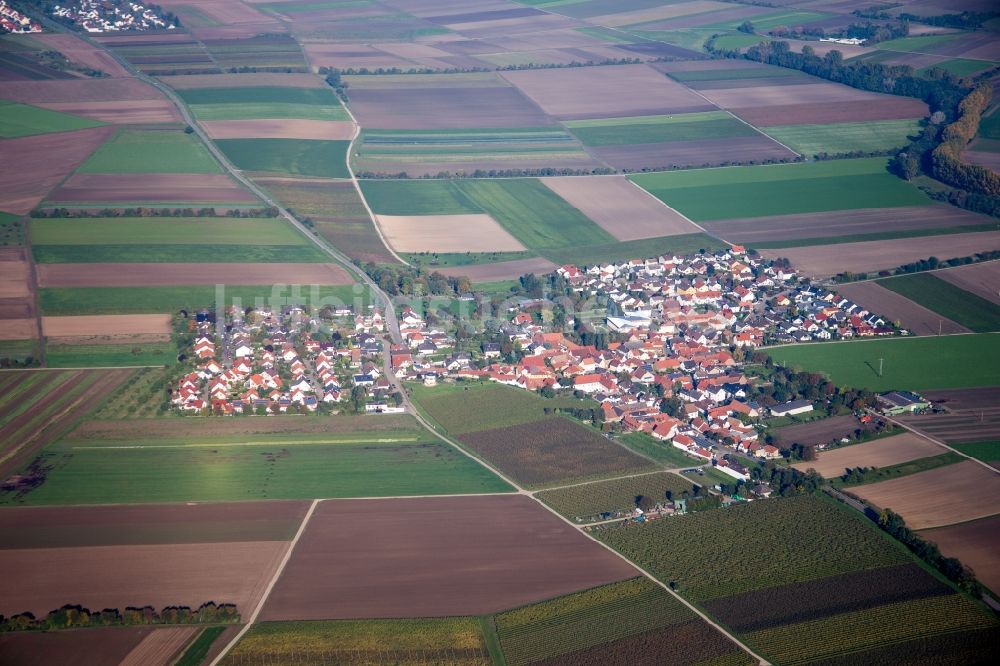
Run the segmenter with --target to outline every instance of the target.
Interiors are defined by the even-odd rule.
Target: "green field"
[[[703,70],[672,72],[666,73],[669,77],[680,82],[725,81],[734,80],[744,80],[770,78],[809,78],[808,76],[796,70],[773,66],[763,66],[748,68],[737,68],[726,70]]]
[[[29,505],[179,502],[184,501],[232,501],[258,499],[293,499],[498,492],[510,490],[509,486],[483,467],[462,454],[419,431],[402,431],[379,437],[368,433],[330,435],[326,437],[300,437],[246,436],[239,442],[220,441],[220,437],[208,437],[196,442],[163,440],[133,441],[65,440],[44,450],[56,463],[45,483],[22,498]]]
[[[444,215],[479,213],[483,211],[459,190],[454,181],[448,180],[361,180],[360,185],[365,197],[375,214],[392,215]]]
[[[214,142],[237,168],[247,171],[272,172],[306,176],[337,178],[351,178],[346,164],[347,150],[350,142],[345,140],[265,139],[225,139]]]
[[[216,285],[193,286],[66,288],[39,288],[39,303],[44,315],[112,314],[133,314],[175,312],[181,309],[189,310],[213,306],[216,299]],[[337,299],[341,302],[361,306],[367,304],[368,294],[362,289],[358,295],[350,286],[322,286],[302,285],[297,294],[291,287],[279,285],[279,291],[275,294],[275,285],[258,285],[254,286],[226,285],[224,295],[228,306],[238,298],[242,307],[252,306],[258,298],[264,304],[322,304],[328,299]]]
[[[907,556],[864,518],[830,500],[807,495],[736,505],[723,509],[701,512],[655,521],[640,528],[618,527],[595,532],[597,537],[664,581],[676,581],[681,594],[690,599],[703,600],[791,583],[812,580],[850,571],[879,567],[909,561]],[[740,556],[734,558],[732,548],[736,548]]]
[[[669,116],[651,116],[628,118],[570,121],[564,123],[586,146],[625,145],[726,138],[758,135],[755,130],[726,112],[717,111]]]
[[[96,150],[78,170],[84,173],[222,173],[221,167],[195,135],[176,130],[120,130],[117,134]]]
[[[705,28],[735,30],[746,20],[750,21],[758,32],[765,32],[779,26],[791,28],[803,25],[803,24],[821,20],[833,16],[828,13],[794,10],[791,9],[752,17],[748,19],[738,19],[701,26]]]
[[[664,472],[574,486],[555,490],[540,492],[537,497],[566,517],[577,522],[592,522],[598,520],[602,512],[630,511],[636,507],[638,498],[645,497],[655,503],[663,503],[667,501],[666,492],[680,498],[685,491],[690,493],[693,489],[692,483],[682,477],[672,473]]]
[[[16,215],[0,212],[0,246],[20,246],[24,244],[24,231],[21,222],[21,217]]]
[[[199,120],[279,119],[283,118],[348,121],[350,117],[331,88],[256,87],[239,88],[213,88],[182,90],[176,91],[190,107]]]
[[[302,666],[320,666],[326,664],[432,664],[444,666],[484,666],[490,662],[480,625],[476,618],[436,618],[432,619],[405,619],[265,622],[256,624],[227,655],[221,666],[242,666],[252,664],[298,664]]]
[[[655,196],[693,220],[701,221],[866,208],[883,208],[927,204],[931,200],[916,188],[886,171],[886,158],[868,158],[779,165],[695,170],[635,175],[632,180]]]
[[[249,102],[236,104],[203,104],[191,105],[191,109],[198,119],[204,121],[227,120],[280,119],[297,119],[343,121],[351,120],[342,106],[325,106],[310,104],[289,104],[266,102]]]
[[[116,217],[112,218],[36,219],[30,220],[30,237],[33,245],[199,245],[246,245],[289,246],[304,245],[308,242],[297,230],[281,218],[234,218],[222,217],[196,218]]]
[[[545,399],[533,392],[493,383],[460,383],[429,388],[418,384],[409,388],[416,404],[448,433],[455,435],[534,422],[546,418],[545,408],[591,408],[596,405],[592,401],[569,398]]]
[[[956,443],[948,444],[953,448],[965,454],[989,463],[995,463],[1000,460],[1000,440],[987,441],[955,444]]]
[[[646,457],[651,458],[664,465],[675,468],[684,468],[702,465],[707,461],[693,458],[683,453],[669,443],[662,442],[645,433],[635,432],[623,435],[617,439],[628,448]]]
[[[587,157],[579,143],[568,133],[560,128],[544,127],[532,128],[521,128],[433,130],[364,130],[359,149],[362,168],[375,169],[380,161],[395,163],[410,163],[468,161],[480,159],[503,159],[516,163],[517,159],[540,160],[550,157]]]
[[[937,277],[931,273],[918,273],[878,280],[878,284],[900,294],[917,303],[976,332],[988,332],[1000,330],[1000,306]]]
[[[926,76],[932,69],[942,69],[955,76],[964,77],[972,75],[987,69],[995,67],[998,63],[979,60],[971,60],[958,58],[943,61],[936,64],[917,69],[916,74],[920,76]]]
[[[186,245],[175,244],[155,245],[45,245],[32,247],[34,259],[38,263],[214,263],[327,263],[331,259],[314,245],[293,245],[289,246],[202,244]]]
[[[174,666],[200,666],[207,656],[211,646],[218,637],[225,631],[226,627],[220,626],[212,626],[204,629],[200,632],[195,640],[189,644],[184,653],[179,660],[174,663]]]
[[[881,391],[900,389],[919,390],[989,386],[997,383],[997,369],[1000,365],[1000,333],[986,333],[973,335],[899,338],[875,340],[793,345],[773,347],[766,350],[778,364],[827,375],[838,385]],[[878,375],[879,359],[883,360],[883,375]]]
[[[889,150],[905,146],[908,142],[908,136],[918,134],[920,130],[919,120],[884,120],[859,123],[843,123],[820,125],[801,125],[766,127],[764,132],[803,155],[816,155],[821,153],[838,154],[860,151],[868,152]]]
[[[56,132],[70,131],[105,125],[103,122],[25,104],[16,103],[0,100],[0,138],[14,138]]]
[[[933,53],[935,47],[939,46],[961,37],[961,34],[946,34],[942,35],[926,35],[922,36],[906,37],[879,43],[876,48],[883,50],[907,52],[929,52]]]
[[[740,32],[732,32],[716,37],[714,44],[715,48],[724,49],[743,49],[769,40],[768,38],[760,35],[753,35]]]
[[[171,342],[152,343],[92,345],[48,345],[46,351],[46,365],[53,368],[146,366],[175,364],[177,359],[177,350]]]

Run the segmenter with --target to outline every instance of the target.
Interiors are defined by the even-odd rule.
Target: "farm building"
[[[894,391],[879,396],[878,401],[884,413],[888,415],[895,415],[915,412],[930,407],[929,401],[914,393],[906,391]]]
[[[809,412],[813,410],[812,402],[808,400],[795,400],[771,408],[772,415],[777,416],[791,416]]]

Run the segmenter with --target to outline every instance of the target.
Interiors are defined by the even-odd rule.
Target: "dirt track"
[[[94,264],[44,264],[37,267],[40,287],[92,287],[230,284],[236,285],[289,284],[348,285],[354,282],[344,269],[334,264],[254,263],[189,264],[175,263],[141,264],[133,263]]]
[[[524,496],[508,496],[324,501],[320,504],[260,615],[262,620],[385,617],[423,617],[484,614],[633,576],[636,570]]]

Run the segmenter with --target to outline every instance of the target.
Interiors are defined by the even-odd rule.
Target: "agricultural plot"
[[[269,660],[284,663],[292,662],[306,666],[334,663],[383,663],[387,661],[402,664],[421,662],[459,666],[488,666],[492,665],[479,624],[475,618],[435,618],[420,619],[263,622],[256,624],[226,656],[221,663],[225,666],[249,666]]]
[[[39,286],[43,288],[120,287],[202,285],[231,284],[246,284],[256,281],[273,284],[288,284],[292,278],[306,284],[325,285],[351,285],[353,280],[344,268],[334,264],[310,263],[263,263],[259,264],[219,263],[212,264],[158,263],[153,264],[131,263],[104,264],[100,263],[80,264],[40,264],[37,268]]]
[[[599,519],[601,513],[608,512],[629,511],[635,508],[641,500],[646,500],[655,503],[665,503],[668,499],[667,495],[679,497],[685,492],[691,492],[694,486],[685,479],[675,474],[665,472],[573,486],[539,493],[537,497],[567,517],[577,522],[587,522]]]
[[[240,39],[204,39],[203,43],[210,57],[223,69],[253,67],[258,71],[303,72],[308,71],[302,50],[297,41],[289,35],[271,33]]]
[[[13,138],[58,132],[72,131],[100,126],[101,122],[90,119],[28,105],[0,100],[0,138]]]
[[[0,161],[0,210],[19,215],[26,214],[42,200],[46,194],[84,161],[114,130],[110,127],[99,127],[68,133],[61,133],[0,140],[0,147],[4,155],[4,160]]]
[[[142,72],[149,75],[176,74],[220,73],[222,70],[205,48],[204,44],[187,34],[179,33],[173,33],[165,35],[139,35],[137,40],[135,35],[103,35],[98,39],[103,44]]]
[[[159,342],[140,339],[126,342],[121,337],[90,344],[74,344],[76,338],[69,342],[50,338],[46,347],[46,364],[48,368],[161,366],[172,365],[177,362],[178,351],[170,341]]]
[[[364,262],[393,263],[397,261],[384,245],[367,210],[353,183],[344,181],[265,178],[256,181],[279,200],[298,214],[308,216],[316,232],[350,257]]]
[[[917,303],[903,295],[885,288],[882,281],[866,281],[854,283],[848,283],[837,288],[838,294],[849,299],[870,311],[876,313],[918,335],[932,335],[970,332],[968,328],[944,316]]]
[[[559,266],[546,258],[531,258],[502,261],[495,263],[454,267],[443,267],[437,271],[447,276],[458,277],[467,277],[474,283],[493,283],[514,280],[528,273],[539,275],[549,273],[555,270]]]
[[[841,123],[821,125],[795,125],[766,127],[766,133],[801,154],[812,156],[824,154],[829,155],[857,152],[871,153],[888,151],[907,146],[908,137],[916,135],[920,132],[919,121],[914,120],[889,120],[854,123]]]
[[[134,78],[117,78],[95,79],[89,78],[53,81],[4,82],[4,98],[19,102],[116,124],[176,123],[181,119],[173,105],[155,88]]]
[[[353,160],[356,171],[389,174],[405,173],[410,176],[434,176],[443,172],[453,173],[482,174],[510,169],[592,169],[605,166],[587,154],[573,136],[560,128],[541,127],[535,128],[403,131],[399,130],[365,130]]]
[[[457,439],[506,474],[526,487],[539,488],[577,481],[647,471],[655,467],[652,463],[569,419],[560,417],[550,417],[543,420],[501,428],[467,433]]]
[[[162,173],[189,173],[208,174],[221,173],[222,169],[196,136],[176,130],[121,130],[94,153],[79,169],[79,173],[92,174],[139,174]]]
[[[971,522],[919,532],[922,537],[935,543],[946,556],[958,558],[962,563],[972,568],[980,582],[995,592],[1000,588],[1000,547],[998,540],[1000,536],[1000,517],[995,516]]]
[[[267,174],[284,174],[333,178],[347,178],[351,176],[346,163],[349,140],[320,140],[259,138],[255,139],[216,139],[217,146],[237,168],[247,171],[260,172]]]
[[[786,165],[748,167],[634,175],[632,180],[668,205],[696,222],[727,219],[867,208],[888,208],[926,204],[930,202],[923,193],[887,172],[885,158],[873,158]]]
[[[262,612],[262,620],[425,617],[485,614],[634,576],[633,567],[596,544],[525,496],[324,501],[318,506]],[[399,556],[404,556],[407,566],[399,567]]]
[[[988,300],[995,304],[1000,306],[1000,262],[988,262],[958,267],[936,272],[934,276],[952,284],[967,292]]]
[[[253,86],[254,81],[245,81],[247,87],[199,88],[180,88],[177,93],[189,106],[198,119],[204,121],[273,119],[289,119],[346,121],[350,119],[336,94],[329,88],[306,88],[262,85]],[[261,82],[271,83],[270,78]]]
[[[0,635],[0,661],[11,666],[26,666],[43,663],[63,663],[77,655],[86,655],[87,661],[95,666],[117,666],[149,636],[158,630],[152,627],[100,627],[81,631],[29,632],[8,632]]]
[[[821,452],[817,455],[819,460],[797,463],[792,466],[802,471],[813,468],[824,477],[830,478],[844,474],[846,470],[858,467],[884,467],[945,453],[945,449],[927,439],[907,432],[902,434]]]
[[[398,252],[426,253],[501,252],[516,253],[523,252],[525,248],[490,216],[483,214],[467,215],[425,216],[397,216],[379,215],[376,220],[388,244]]]
[[[615,118],[709,111],[717,110],[713,104],[684,86],[672,81],[647,65],[622,65],[610,67],[527,70],[502,73],[503,78],[510,82],[538,104],[545,112],[562,120],[576,120],[590,118]]]
[[[697,226],[623,177],[580,176],[576,177],[551,177],[542,179],[543,184],[599,225],[619,241],[630,241],[696,233],[700,231]]]
[[[768,431],[778,443],[788,446],[795,443],[806,445],[826,444],[839,439],[852,435],[856,429],[863,429],[868,428],[852,415],[843,415],[823,418],[804,423],[780,427]]]
[[[851,242],[847,238],[837,246],[823,245],[806,245],[790,247],[782,244],[782,249],[762,251],[762,255],[769,258],[783,257],[789,259],[800,272],[813,277],[828,276],[844,273],[864,274],[870,272],[893,268],[908,263],[928,258],[931,251],[941,259],[969,256],[987,250],[1000,249],[1000,231],[982,231],[973,233],[951,233],[933,238],[933,248],[928,248],[928,239],[923,237]]]
[[[495,619],[497,632],[506,662],[511,666],[519,666],[531,663],[559,664],[567,663],[691,664],[716,659],[735,664],[749,662],[750,658],[734,644],[700,620],[689,610],[660,587],[644,578],[634,578],[623,582],[604,586],[498,614]]]
[[[68,207],[90,209],[112,207],[161,207],[200,206],[234,208],[241,208],[260,203],[258,199],[226,174],[218,173],[203,174],[195,173],[109,174],[101,173],[76,173],[64,181],[60,187],[49,195],[42,208]]]
[[[838,385],[860,387],[881,391],[900,389],[916,390],[986,386],[996,384],[995,368],[1000,361],[1000,352],[996,347],[999,335],[990,334],[855,341],[845,343],[792,345],[770,348],[768,352],[776,362],[786,366],[827,375]],[[882,374],[877,373],[882,358]]]
[[[737,505],[721,511],[700,512],[652,522],[646,525],[609,528],[596,532],[595,536],[664,581],[676,581],[681,594],[697,601],[739,594],[786,584],[803,582],[854,571],[904,563],[909,559],[873,527],[865,525],[862,518],[828,500],[813,496],[799,497]],[[733,559],[719,543],[739,543],[741,556]]]
[[[909,527],[917,530],[943,526],[990,516],[1000,512],[1000,474],[973,461],[965,461],[905,477],[854,487],[851,492],[880,508],[889,508],[903,517]]]
[[[934,273],[921,273],[896,277],[877,281],[880,285],[901,295],[975,332],[986,332],[1000,330],[1000,305],[957,287],[951,283],[940,279]]]
[[[6,499],[30,504],[103,503],[132,503],[373,496],[495,492],[506,492],[510,486],[465,456],[418,431],[408,430],[384,436],[361,432],[324,435],[272,436],[158,438],[140,435],[124,441],[69,438],[47,449],[39,463],[48,468],[44,483],[20,497]]]

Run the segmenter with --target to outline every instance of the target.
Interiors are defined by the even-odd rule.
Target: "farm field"
[[[693,490],[693,485],[682,477],[672,473],[664,472],[607,481],[597,482],[541,492],[535,496],[568,518],[577,522],[587,522],[599,520],[601,512],[630,511],[636,507],[639,498],[646,498],[656,503],[666,503],[668,493],[678,497],[685,491],[689,492]]]
[[[702,459],[697,459],[682,452],[670,444],[660,441],[645,433],[637,432],[625,434],[619,438],[619,442],[634,452],[651,459],[667,467],[678,468],[685,468],[697,466],[703,464]]]
[[[100,147],[79,169],[79,173],[98,174],[198,173],[203,174],[221,173],[222,169],[214,160],[208,150],[196,137],[177,130],[120,130]]]
[[[169,341],[161,342],[136,341],[131,343],[111,344],[64,344],[57,338],[49,340],[46,349],[46,365],[51,368],[157,366],[171,365],[177,362],[177,348]]]
[[[485,614],[633,576],[633,567],[598,546],[528,498],[520,496],[325,501],[320,503],[262,612],[262,620],[418,617]],[[406,553],[407,567],[394,565],[400,553]]]
[[[976,332],[1000,331],[1000,306],[973,293],[964,290],[947,281],[939,279],[935,273],[920,273],[895,277],[877,281],[880,285],[899,294]]]
[[[993,441],[971,442],[956,444],[952,444],[952,447],[961,452],[968,455],[997,467],[1000,460],[1000,441]]]
[[[997,541],[1000,531],[1000,517],[995,516],[970,522],[919,532],[922,537],[937,544],[946,556],[958,558],[962,563],[972,568],[981,582],[995,593],[1000,589],[1000,551]]]
[[[350,174],[346,166],[348,140],[320,140],[260,138],[258,139],[217,139],[216,143],[234,165],[238,168],[246,171],[332,178],[349,178]]]
[[[750,663],[750,655],[740,652],[736,645],[711,628],[665,591],[644,577],[600,587],[498,614],[495,618],[497,632],[506,663],[512,666],[520,666],[532,663],[597,663],[603,658],[608,663],[653,664],[691,664],[716,659],[735,664]]]
[[[152,627],[101,627],[79,631],[41,632],[7,632],[0,635],[0,661],[11,666],[29,666],[42,663],[60,663],[74,655],[86,655],[88,663],[98,666],[117,666],[149,636],[158,630]]]
[[[990,449],[989,442],[1000,439],[1000,410],[994,404],[976,409],[957,410],[944,414],[934,414],[902,417],[905,424],[928,435],[945,441],[952,445],[968,445],[972,448],[965,452],[978,458],[993,456],[990,460],[1000,460],[1000,456]]]
[[[873,527],[865,528],[862,518],[828,500],[811,495],[738,505],[720,511],[708,511],[654,521],[646,525],[608,528],[595,532],[595,536],[664,581],[677,581],[679,593],[690,599],[699,601],[787,584],[803,582],[854,571],[905,563],[909,559]],[[720,542],[741,544],[741,558],[735,561],[716,546]],[[704,534],[713,534],[713,539],[704,538]]]
[[[225,666],[249,666],[265,660],[291,661],[306,666],[333,663],[381,663],[385,660],[408,664],[410,659],[453,666],[488,666],[492,665],[478,621],[474,618],[435,618],[431,619],[408,619],[264,622],[254,626],[221,663]]]
[[[4,82],[4,97],[10,100],[119,125],[173,123],[180,122],[180,116],[172,104],[159,91],[145,83],[131,78],[73,79],[68,80]]]
[[[936,272],[935,277],[946,281],[970,293],[992,302],[1000,306],[1000,279],[1000,262],[985,262]]]
[[[101,122],[64,113],[27,105],[0,100],[0,138],[13,138],[58,132],[72,131],[100,126]]]
[[[1000,512],[1000,474],[971,460],[904,477],[855,487],[851,492],[880,508],[890,508],[903,517],[909,527],[916,530],[938,527],[991,516]]]
[[[898,324],[916,335],[933,335],[971,332],[968,328],[921,305],[895,290],[886,289],[883,281],[864,281],[841,285],[837,287],[838,294],[850,300],[871,312],[876,313],[890,321]]]
[[[996,383],[995,369],[1000,360],[996,345],[999,335],[991,333],[972,335],[855,341],[841,343],[792,345],[768,348],[768,352],[776,362],[789,367],[827,374],[837,385],[863,387],[879,391],[900,389],[917,390],[989,386]],[[884,359],[882,376],[877,373],[879,358]]]
[[[113,217],[115,218],[32,219],[29,226],[32,245],[79,245],[239,245],[243,246],[260,245],[291,246],[305,245],[307,240],[282,218],[174,217],[167,218],[145,217]]]
[[[260,203],[255,196],[224,174],[170,173],[144,174],[102,174],[76,173],[62,183],[60,187],[50,194],[43,208],[71,207],[88,208],[137,207],[161,207],[200,206],[234,208],[251,206]]]
[[[885,158],[861,159],[797,164],[635,175],[632,180],[658,198],[696,222],[737,218],[868,208],[887,208],[925,204],[929,202],[924,194],[885,171]]]
[[[348,121],[349,117],[333,90],[328,88],[310,88],[250,86],[246,87],[200,88],[179,89],[178,93],[199,120],[206,121],[273,119],[297,119],[339,121]]]
[[[854,123],[841,123],[818,125],[805,125],[771,126],[766,128],[766,133],[801,154],[812,156],[823,154],[834,155],[858,151],[865,152],[887,151],[903,147],[909,142],[907,137],[919,134],[920,128],[917,120],[886,120]]]
[[[853,434],[856,429],[862,429],[866,428],[854,415],[840,415],[771,429],[769,432],[777,442],[786,445],[797,443],[808,445],[825,444]]]
[[[634,454],[624,447],[610,441],[591,430],[567,418],[553,416],[542,420],[500,428],[467,433],[458,437],[459,441],[525,487],[539,488],[578,481],[601,478],[650,470],[654,466],[651,462]]]
[[[271,499],[299,499],[317,497],[359,497],[461,493],[506,492],[510,487],[480,465],[417,430],[384,436],[361,433],[320,436],[251,436],[223,438],[209,436],[181,440],[140,437],[123,441],[78,440],[73,434],[43,452],[42,464],[50,467],[42,484],[24,495],[3,497],[7,503],[52,504],[88,503],[92,504]]]
[[[164,285],[213,285],[221,283],[243,284],[256,281],[274,284],[286,284],[293,278],[307,284],[328,285],[350,285],[353,281],[347,271],[336,264],[306,263],[196,263],[192,264],[178,263],[87,263],[83,264],[41,264],[37,269],[39,287],[46,288],[114,287],[152,287]]]
[[[818,460],[798,463],[792,466],[802,471],[812,468],[827,479],[844,474],[846,470],[858,467],[885,467],[922,458],[944,454],[947,451],[940,446],[920,436],[905,431],[905,433],[826,451],[818,452]]]
[[[463,215],[397,216],[381,215],[377,216],[378,225],[389,245],[397,252],[412,253],[452,253],[457,254],[465,252],[488,253],[522,253],[526,249],[490,216],[485,214]]]

